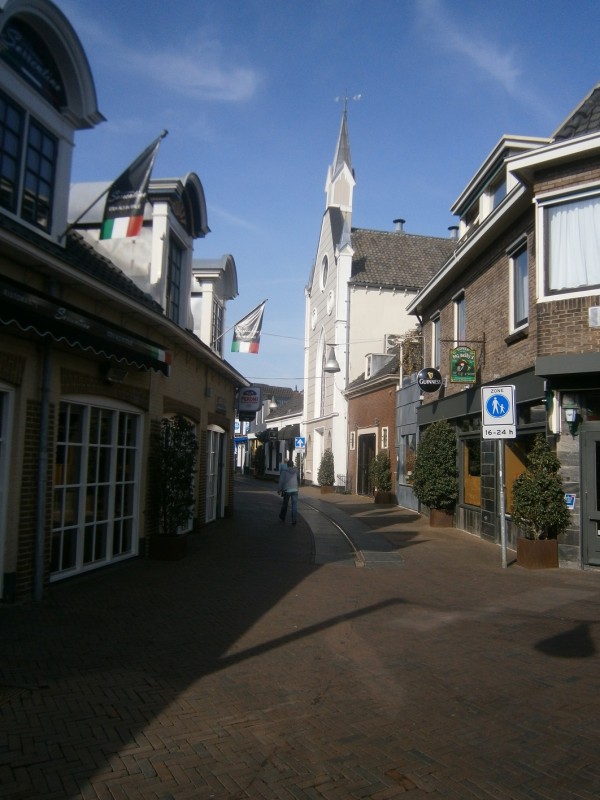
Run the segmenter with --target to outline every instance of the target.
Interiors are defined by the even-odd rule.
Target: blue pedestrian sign
[[[483,438],[516,438],[515,386],[490,386],[481,388],[482,424]]]
[[[305,437],[295,437],[295,450],[305,450],[306,441]]]

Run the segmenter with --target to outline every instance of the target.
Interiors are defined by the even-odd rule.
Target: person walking
[[[298,471],[292,459],[289,459],[286,465],[281,467],[279,479],[278,490],[283,497],[282,506],[278,517],[285,522],[288,506],[291,500],[291,521],[294,526],[297,521],[298,480]]]

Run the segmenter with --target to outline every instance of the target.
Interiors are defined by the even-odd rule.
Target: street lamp
[[[327,360],[322,370],[326,373],[331,373],[331,374],[340,372],[340,367],[338,362],[335,356],[334,349],[339,344],[330,344],[326,343],[326,346],[329,346],[331,348]]]

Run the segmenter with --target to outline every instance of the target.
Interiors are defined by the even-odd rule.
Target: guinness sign
[[[421,391],[428,393],[434,392],[439,390],[443,383],[441,374],[436,368],[424,368],[417,374],[417,383]]]

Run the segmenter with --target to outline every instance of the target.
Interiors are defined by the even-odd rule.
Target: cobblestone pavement
[[[177,562],[138,560],[49,588],[43,602],[0,607],[0,797],[4,800],[102,800],[317,799],[455,798],[560,800],[600,796],[600,667],[600,572],[556,570],[530,572],[512,564],[502,570],[500,548],[453,529],[431,529],[414,513],[347,495],[320,496],[315,489],[302,489],[298,525],[281,524],[274,487],[248,478],[237,478],[235,514],[193,537],[187,558]],[[353,549],[334,523],[351,531]]]

